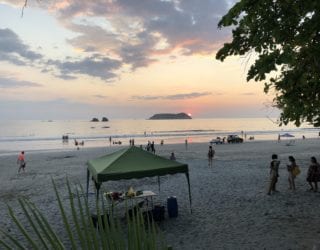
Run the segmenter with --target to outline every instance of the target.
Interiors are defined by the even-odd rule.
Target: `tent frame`
[[[189,203],[190,207],[190,211],[192,214],[192,205],[191,188],[190,184],[189,169],[188,171],[180,172],[176,172],[171,174],[173,174],[184,173],[187,179],[188,187]],[[99,182],[93,178],[92,178],[94,182],[96,191],[96,198],[99,199],[100,187],[101,189],[102,182],[105,182],[110,180],[114,180],[115,179],[104,180],[100,182]],[[170,174],[172,173],[166,173],[168,174],[161,174],[163,175],[156,174],[152,175],[148,174],[145,176],[137,177],[139,178],[152,177],[157,176],[158,181],[158,185],[159,191],[160,193],[160,176],[164,176]],[[88,166],[87,171],[87,184],[86,189],[87,199],[88,197],[89,189],[90,175],[90,171]],[[120,178],[117,180],[130,179],[135,179],[135,177],[131,177],[133,178]]]

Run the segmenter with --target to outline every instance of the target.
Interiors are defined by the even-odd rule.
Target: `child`
[[[170,160],[174,160],[175,162],[176,158],[174,152],[172,152],[170,158]]]
[[[277,192],[276,188],[276,184],[279,176],[278,172],[279,168],[280,162],[278,159],[278,156],[275,154],[272,155],[272,160],[270,164],[270,183],[267,195],[271,195],[271,191],[276,192]]]
[[[297,165],[294,157],[293,156],[289,156],[289,158],[288,158],[290,163],[291,164],[287,165],[288,174],[289,188],[289,189],[294,191],[296,189],[295,186],[295,175],[293,174],[293,170]]]

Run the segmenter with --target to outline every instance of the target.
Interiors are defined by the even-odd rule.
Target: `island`
[[[149,120],[162,120],[179,119],[191,119],[193,118],[189,115],[185,113],[171,114],[173,113],[159,113],[161,114],[156,114],[149,118]]]
[[[104,122],[108,122],[109,121],[108,118],[104,117],[103,117],[101,121]]]
[[[99,122],[99,119],[97,118],[92,118],[91,122]]]

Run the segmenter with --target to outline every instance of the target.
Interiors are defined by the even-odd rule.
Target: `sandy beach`
[[[286,146],[284,142],[279,143],[275,141],[257,141],[228,145],[227,144],[214,146],[216,153],[213,163],[213,168],[208,166],[207,156],[208,144],[204,143],[195,143],[189,144],[187,150],[184,144],[156,146],[156,153],[169,158],[171,152],[174,151],[178,161],[189,164],[193,208],[194,213],[190,214],[186,178],[181,174],[161,177],[161,190],[159,194],[156,178],[148,178],[136,180],[127,180],[104,183],[101,189],[105,191],[126,191],[128,187],[133,186],[135,190],[151,190],[157,193],[156,202],[166,204],[167,196],[177,196],[180,215],[176,218],[168,218],[167,213],[165,221],[160,224],[160,229],[164,233],[167,243],[175,249],[320,249],[320,221],[319,204],[320,194],[308,191],[309,187],[306,181],[307,171],[310,157],[315,155],[320,161],[320,139],[295,140],[295,146]],[[25,173],[17,173],[18,167],[16,163],[17,155],[0,156],[0,219],[0,227],[8,231],[15,232],[14,226],[8,215],[6,203],[10,205],[19,213],[17,197],[26,196],[38,206],[58,230],[62,225],[56,200],[51,182],[51,176],[55,180],[63,197],[67,201],[66,188],[64,184],[67,175],[71,183],[81,183],[85,188],[86,178],[86,161],[119,149],[113,146],[105,148],[84,148],[80,150],[57,152],[26,152],[27,167]],[[266,195],[269,182],[269,163],[273,153],[279,154],[280,168],[278,186],[279,193],[270,196]],[[296,180],[297,191],[288,190],[287,172],[286,167],[289,155],[293,155],[301,169],[301,173]]]

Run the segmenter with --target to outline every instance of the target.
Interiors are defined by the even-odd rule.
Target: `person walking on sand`
[[[25,171],[25,167],[26,165],[24,152],[23,150],[19,155],[17,160],[17,164],[19,164],[19,168],[18,172],[19,174],[22,169],[24,173]]]
[[[317,182],[320,181],[320,165],[315,157],[311,157],[310,162],[311,160],[311,163],[309,167],[307,177],[307,181],[311,187],[310,190],[311,191],[317,192],[318,188],[318,186]],[[314,186],[311,184],[314,183]]]
[[[280,162],[278,159],[278,156],[275,154],[272,155],[272,160],[270,164],[270,183],[267,195],[271,195],[271,191],[273,192],[277,192],[276,188],[276,184],[278,180],[279,175],[278,173]]]
[[[292,156],[290,156],[288,157],[289,161],[289,165],[287,165],[288,174],[289,188],[289,189],[294,191],[296,189],[295,184],[295,175],[293,174],[293,170],[297,165],[294,157]]]
[[[154,141],[152,141],[151,146],[151,150],[154,155],[156,153]]]
[[[211,166],[212,166],[213,158],[214,158],[215,150],[211,147],[213,146],[209,146],[208,155],[208,165]]]

